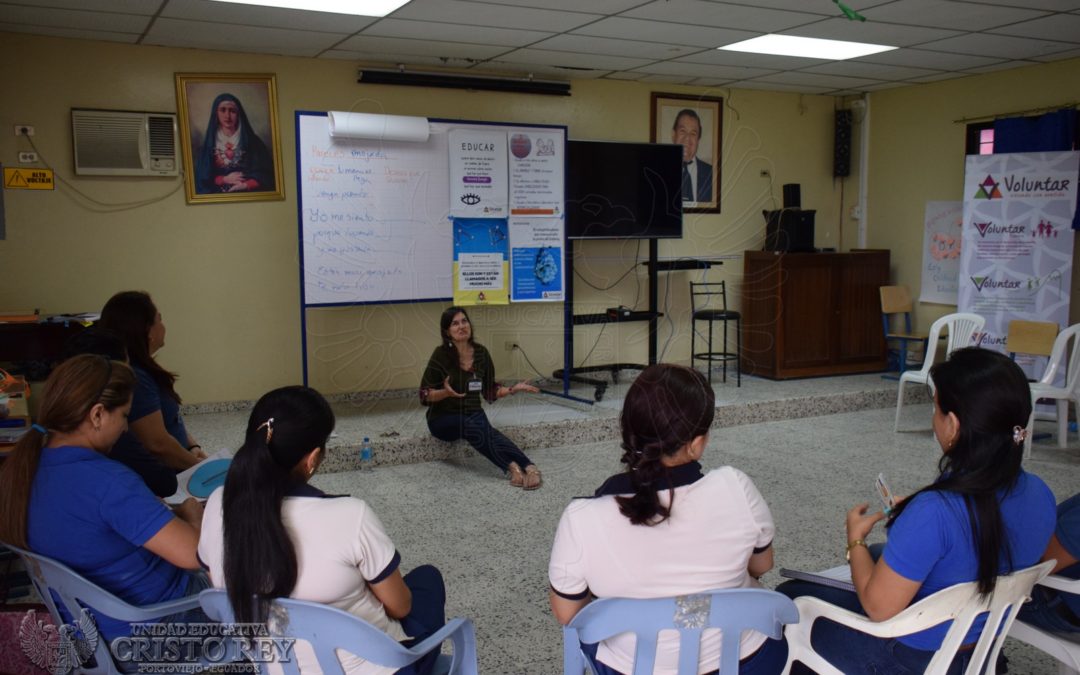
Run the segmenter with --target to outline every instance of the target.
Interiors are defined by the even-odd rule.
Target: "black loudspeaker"
[[[783,209],[797,209],[801,208],[801,188],[800,184],[785,184],[782,186],[783,194]]]
[[[852,112],[848,110],[836,110],[835,114],[834,127],[834,177],[846,177],[850,175],[850,168],[852,125]]]
[[[792,252],[814,252],[815,210],[783,209],[783,210],[763,211],[766,222],[766,240],[764,250],[769,251]]]

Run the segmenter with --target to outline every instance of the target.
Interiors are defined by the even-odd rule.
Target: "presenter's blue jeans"
[[[464,438],[472,447],[498,467],[501,471],[506,472],[511,462],[515,462],[522,469],[533,463],[512,441],[492,426],[483,410],[465,416],[453,415],[445,415],[428,419],[428,427],[433,436],[441,440],[450,442]]]
[[[893,638],[878,638],[826,619],[817,619],[811,633],[811,645],[819,655],[844,673],[865,673],[869,675],[913,675],[923,673],[936,652],[912,648]],[[810,582],[793,580],[781,584],[775,589],[791,598],[806,596],[814,597],[859,614],[866,615],[855,593]],[[961,651],[949,666],[948,675],[962,675],[972,655],[973,651]],[[790,673],[798,675],[814,672],[800,662],[796,662]],[[876,543],[869,548],[872,556],[877,561],[884,546]],[[998,672],[1003,673],[1008,671],[999,663]]]
[[[404,646],[411,647],[438,631],[445,623],[445,610],[446,594],[444,581],[441,572],[433,565],[422,565],[405,574],[403,578],[412,595],[412,605],[409,614],[400,620],[401,626],[410,639],[403,641]],[[434,668],[440,651],[437,648],[409,666],[396,671],[396,675],[428,675]]]

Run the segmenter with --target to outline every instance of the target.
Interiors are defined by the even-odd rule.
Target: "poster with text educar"
[[[506,133],[499,131],[476,131],[453,128],[449,133],[450,201],[450,216],[457,218],[504,218],[509,214],[507,140]]]

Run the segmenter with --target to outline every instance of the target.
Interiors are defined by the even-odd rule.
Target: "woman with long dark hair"
[[[521,392],[538,393],[539,389],[526,381],[507,386],[496,382],[493,360],[487,349],[475,341],[471,322],[464,308],[453,306],[446,309],[440,317],[441,344],[434,349],[423,375],[420,390],[420,403],[428,408],[426,417],[429,429],[436,438],[451,442],[462,438],[508,476],[511,486],[533,491],[542,485],[541,472],[516,444],[492,426],[482,407],[482,399],[491,402]]]
[[[868,504],[857,505],[847,513],[847,551],[855,594],[805,582],[786,582],[777,589],[791,596],[814,595],[880,622],[893,617],[913,603],[949,586],[974,581],[984,597],[994,592],[997,577],[1038,563],[1055,527],[1055,496],[1040,478],[1021,469],[1025,430],[1031,410],[1030,388],[1022,370],[1002,353],[971,347],[954,351],[946,361],[931,367],[929,381],[934,403],[932,429],[942,452],[936,480],[897,505],[887,519],[888,539],[883,549],[872,551],[865,542],[874,525],[887,517],[883,512],[868,513]],[[877,638],[824,619],[814,624],[811,640],[815,650],[843,672],[922,673],[942,642],[951,622],[895,639]],[[962,648],[948,672],[961,673],[973,653]],[[973,645],[981,634],[984,618],[979,618],[962,644]]]
[[[22,436],[0,470],[0,541],[56,559],[99,586],[133,605],[148,605],[181,597],[205,588],[205,583],[187,570],[199,570],[196,551],[202,507],[195,499],[189,499],[171,513],[130,469],[108,458],[109,450],[126,425],[136,378],[128,365],[93,354],[72,357],[54,369],[44,386],[36,423]],[[130,625],[95,612],[96,624],[107,639],[130,635]]]
[[[187,431],[180,410],[181,399],[174,386],[177,376],[164,368],[155,360],[155,354],[164,346],[166,331],[161,315],[148,293],[141,291],[124,291],[114,295],[102,308],[100,326],[120,336],[126,347],[130,364],[137,377],[130,418],[130,429],[120,436],[113,451],[113,458],[125,464],[140,475],[154,493],[162,497],[170,496],[177,491],[176,474],[196,464],[207,456],[198,443]]]
[[[714,393],[702,373],[684,366],[660,364],[643,369],[627,392],[621,416],[623,472],[607,479],[591,498],[573,500],[563,514],[557,530],[549,564],[550,604],[559,623],[567,624],[593,597],[655,598],[706,592],[714,589],[758,587],[757,578],[772,568],[774,525],[769,508],[749,477],[728,465],[705,473],[700,463],[715,413]],[[787,657],[786,643],[747,630],[740,641],[740,673],[779,673]],[[628,633],[586,648],[598,674],[605,675],[633,672],[634,637]],[[657,647],[656,672],[674,673],[678,663],[678,636],[662,634]],[[705,633],[699,657],[702,664],[719,662],[720,635]]]
[[[216,97],[212,104],[202,145],[196,156],[195,177],[196,190],[198,194],[275,191],[275,178],[272,154],[251,125],[239,99],[231,93],[222,93]]]
[[[209,570],[212,584],[226,589],[238,622],[266,622],[270,601],[281,596],[324,603],[352,613],[410,646],[437,631],[444,623],[445,590],[440,572],[431,565],[419,566],[403,577],[399,569],[401,558],[374,511],[361,499],[327,495],[308,484],[323,458],[336,419],[324,398],[316,390],[294,385],[270,391],[257,402],[249,418],[244,443],[233,458],[223,487],[213,491],[206,505],[198,554]],[[396,672],[350,655],[342,657],[342,665],[348,674],[387,674]],[[318,666],[308,645],[296,646],[301,673]],[[428,673],[437,657],[435,652],[398,673]]]

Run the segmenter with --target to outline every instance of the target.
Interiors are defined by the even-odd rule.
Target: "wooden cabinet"
[[[743,350],[742,367],[746,373],[777,379],[881,371],[886,370],[886,347],[882,330],[879,288],[889,283],[889,253],[886,249],[846,253],[780,253],[757,251],[745,251],[742,311]]]

